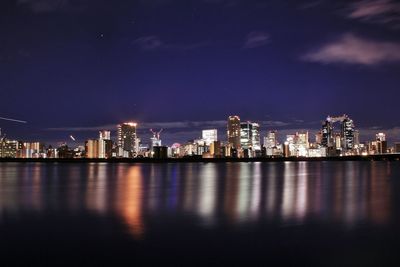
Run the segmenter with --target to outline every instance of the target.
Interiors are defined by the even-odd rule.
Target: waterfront
[[[377,264],[398,261],[396,247],[400,243],[397,238],[400,228],[397,224],[400,214],[399,184],[400,168],[399,162],[318,162],[213,163],[168,163],[164,164],[126,163],[0,163],[0,246],[3,263],[26,264],[116,264],[126,263],[155,264],[187,264],[270,263],[332,265],[353,264]]]

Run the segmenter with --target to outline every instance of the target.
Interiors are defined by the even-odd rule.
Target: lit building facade
[[[333,145],[333,128],[330,120],[328,118],[323,125],[322,127],[321,136],[321,146],[326,147],[332,147]]]
[[[241,128],[240,135],[240,145],[242,149],[252,149],[253,133],[253,125],[252,123],[248,121],[249,122],[243,122],[240,124]]]
[[[202,130],[202,139],[206,142],[204,143],[208,146],[212,143],[218,141],[218,133],[217,129],[210,129],[206,130]]]
[[[342,142],[342,147],[347,150],[351,150],[354,149],[354,125],[353,120],[351,120],[347,115],[342,122],[342,130],[341,134]]]
[[[112,154],[112,146],[111,135],[110,131],[104,130],[103,130],[99,132],[98,149],[98,157],[101,158],[111,158]]]
[[[135,123],[129,122],[131,123],[123,123],[119,125],[117,130],[118,146],[121,151],[118,154],[123,157],[131,157],[137,154],[138,150],[139,141],[137,136],[137,132],[136,130],[137,124]]]
[[[85,142],[86,159],[87,158],[99,158],[99,140],[94,139],[90,139]]]
[[[255,151],[261,151],[260,131],[260,125],[257,123],[253,123],[255,122],[251,123],[252,127],[252,149]]]
[[[0,139],[0,158],[16,158],[18,154],[19,148],[19,142],[15,140]]]
[[[241,144],[241,125],[239,116],[229,116],[228,121],[227,128],[227,132],[228,142],[231,147],[235,149],[239,149]]]

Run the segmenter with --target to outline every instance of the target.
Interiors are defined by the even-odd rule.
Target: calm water
[[[381,265],[387,263],[400,263],[398,248],[400,243],[400,162],[277,162],[273,163],[224,163],[136,164],[0,163],[0,264],[4,266],[13,264],[68,265],[120,265],[128,263],[143,265],[174,265],[179,262],[185,265],[239,265],[260,263],[264,265],[288,264],[295,265]]]

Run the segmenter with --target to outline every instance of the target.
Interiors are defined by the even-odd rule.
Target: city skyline
[[[98,138],[91,138],[84,140],[84,145],[72,135],[68,136],[73,143],[62,142],[55,145],[43,143],[38,140],[28,141],[11,139],[0,132],[0,158],[86,158],[90,159],[97,158],[101,159],[124,158],[152,158],[159,159],[192,157],[199,158],[269,158],[308,157],[313,158],[347,156],[362,156],[400,153],[400,142],[390,143],[385,132],[375,132],[375,139],[360,140],[360,131],[350,116],[344,114],[337,116],[327,116],[320,129],[313,133],[308,130],[300,130],[284,135],[276,130],[268,130],[263,135],[258,122],[240,119],[238,115],[230,115],[225,122],[226,138],[221,138],[216,128],[201,129],[201,137],[193,137],[180,143],[176,138],[173,144],[166,144],[161,135],[163,128],[158,130],[148,129],[151,134],[150,138],[146,135],[140,135],[138,130],[141,125],[134,121],[121,123],[116,126],[117,136],[113,138],[111,128],[98,130]]]
[[[53,143],[66,141],[72,133],[82,140],[90,138],[97,132],[89,129],[103,129],[121,122],[133,120],[156,129],[163,128],[166,142],[174,136],[182,142],[192,137],[203,128],[215,127],[224,128],[222,121],[231,114],[240,114],[242,118],[258,122],[262,130],[276,129],[283,133],[304,129],[319,130],[322,114],[350,114],[356,121],[363,139],[383,130],[391,141],[400,141],[400,120],[397,116],[396,101],[398,96],[400,49],[398,2],[388,0],[358,1],[284,1],[198,0],[194,1],[158,0],[119,2],[111,6],[105,1],[84,0],[80,1],[16,0],[1,2],[0,9],[3,25],[0,29],[0,97],[3,101],[0,116],[29,122],[21,125],[1,120],[0,126],[8,135],[18,139],[47,141]]]

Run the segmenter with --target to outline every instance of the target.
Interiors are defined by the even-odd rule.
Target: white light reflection
[[[277,184],[277,178],[276,163],[271,163],[270,168],[268,168],[267,183],[267,187],[266,204],[267,214],[271,217],[273,217],[275,212],[276,207],[276,203],[277,189],[278,191]]]
[[[140,239],[143,237],[145,229],[143,218],[142,209],[142,203],[143,199],[142,192],[143,188],[142,181],[142,169],[138,166],[133,166],[128,169],[126,174],[122,176],[118,177],[117,186],[117,195],[116,208],[121,217],[122,217],[129,228],[130,232],[135,239]]]
[[[258,219],[260,212],[261,191],[262,190],[261,179],[261,162],[257,162],[252,164],[253,171],[252,180],[251,194],[250,213],[251,219],[254,220]]]
[[[86,201],[88,208],[97,212],[101,213],[105,213],[107,209],[107,167],[106,163],[98,163],[95,165],[90,165],[89,170],[87,182],[87,190]]]
[[[297,176],[298,184],[297,182],[296,205],[296,213],[295,215],[297,220],[301,220],[305,217],[307,210],[307,179],[308,175],[307,166],[308,162],[298,162],[299,170],[298,168],[297,174],[298,172]]]
[[[294,162],[285,162],[284,165],[283,189],[283,197],[281,210],[282,216],[284,220],[289,219],[293,216],[294,212],[295,198],[295,188],[294,179],[296,174],[294,168]]]
[[[249,210],[250,196],[250,191],[249,193],[250,185],[251,173],[250,171],[251,167],[251,163],[240,163],[239,180],[239,191],[237,195],[237,198],[235,212],[238,215],[236,216],[239,221],[243,221],[247,218],[247,214]]]
[[[199,179],[200,183],[199,188],[200,188],[198,205],[198,211],[200,215],[205,221],[208,224],[213,224],[214,215],[216,207],[216,203],[217,181],[216,168],[217,168],[215,164],[207,164],[202,167]]]

